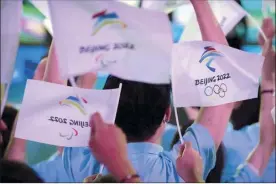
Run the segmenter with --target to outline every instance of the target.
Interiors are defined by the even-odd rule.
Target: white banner
[[[116,115],[121,88],[109,90],[91,90],[78,88],[74,88],[56,84],[33,80],[28,80],[24,95],[23,102],[20,111],[16,128],[15,137],[38,142],[60,146],[73,147],[77,147],[88,146],[88,144],[90,133],[90,127],[89,120],[92,113],[99,112],[106,122],[114,123]],[[80,99],[75,95],[79,94],[81,99]]]
[[[185,4],[190,4],[190,0],[159,0],[146,0],[142,1],[142,7],[154,10],[162,11],[168,13],[172,12],[173,11],[180,6],[184,5]]]
[[[30,0],[30,1],[43,15],[48,19],[50,19],[50,15],[48,3],[47,1],[49,0]]]
[[[1,83],[6,83],[4,84],[10,83],[13,73],[15,61],[16,59],[17,51],[19,44],[19,39],[21,24],[22,2],[21,0],[14,1],[8,0],[1,0]]]
[[[264,57],[254,54],[248,53],[223,45],[210,42],[195,41],[191,42],[184,42],[179,44],[175,44],[173,49],[172,78],[172,85],[174,105],[178,107],[205,106],[214,106],[227,103],[249,99],[257,97],[259,84]]]
[[[91,71],[103,71],[124,79],[152,83],[169,83],[169,79],[172,42],[172,36],[170,24],[167,15],[161,12],[156,12],[137,8],[129,6],[123,3],[111,1],[49,1],[49,8],[50,6],[56,48],[60,66],[61,76],[68,77],[78,75]]]
[[[239,22],[246,14],[246,13],[243,9],[238,3],[233,0],[222,0],[220,1],[210,1],[210,4],[217,20],[221,27],[225,35],[227,35]],[[189,22],[186,26],[180,40],[183,41],[187,41],[202,40],[202,38],[198,22],[195,13],[193,13]]]

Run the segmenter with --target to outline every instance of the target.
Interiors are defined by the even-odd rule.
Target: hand
[[[96,113],[92,115],[90,122],[91,126],[91,133],[90,137],[89,146],[93,154],[98,161],[104,164],[113,176],[119,181],[120,181],[130,174],[135,174],[136,172],[132,165],[128,160],[127,155],[127,143],[125,134],[115,125],[110,124],[106,124],[99,113]],[[136,178],[131,182],[139,182],[140,180]]]
[[[78,87],[86,89],[90,89],[93,88],[93,87],[95,83],[97,78],[97,74],[94,72],[90,72],[88,73],[87,73],[79,77],[79,80],[78,78],[77,83]]]
[[[43,58],[39,64],[38,65],[35,71],[35,73],[33,79],[36,80],[43,80],[44,75],[46,68],[47,62],[47,58]]]
[[[91,176],[85,178],[83,182],[86,183],[93,183],[93,180],[94,182],[96,178],[101,177],[103,176],[100,174],[95,174]]]
[[[176,168],[179,175],[185,182],[192,182],[190,183],[202,182],[203,174],[203,164],[202,159],[198,152],[192,148],[192,144],[189,142],[185,142],[184,145],[181,145],[179,155],[176,161]]]
[[[262,26],[261,28],[266,36],[269,42],[271,42],[273,38],[275,35],[275,26],[273,24],[273,20],[270,18],[265,18],[264,20],[263,18]],[[264,46],[265,42],[263,36],[260,34],[259,33],[258,41],[261,46]]]
[[[124,134],[121,130],[121,129],[116,127],[116,125],[106,124],[99,113],[94,113],[96,114],[93,114],[90,121],[91,127],[91,134],[89,144],[89,146],[93,154],[98,161],[102,163],[106,166],[112,166],[115,160],[127,160],[127,151],[126,147],[127,143],[126,138]]]

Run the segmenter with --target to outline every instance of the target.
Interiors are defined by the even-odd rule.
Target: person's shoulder
[[[71,156],[69,157],[72,157],[86,155],[88,153],[90,153],[90,149],[86,147],[64,147],[63,154],[62,153],[63,157]]]

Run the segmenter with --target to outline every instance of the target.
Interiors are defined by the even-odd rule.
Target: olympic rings
[[[218,95],[222,98],[225,97],[226,91],[227,93],[227,88],[226,84],[223,83],[222,82],[220,86],[216,84],[213,88],[209,86],[207,86],[204,91],[204,92],[206,96],[210,96],[214,94],[214,93]]]

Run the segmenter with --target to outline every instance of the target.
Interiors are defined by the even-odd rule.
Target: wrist
[[[107,165],[108,170],[112,173],[117,180],[120,181],[124,180],[127,176],[136,174],[136,172],[132,165],[129,161],[130,160],[122,159],[116,159],[116,161],[112,163],[115,163],[111,165],[108,167]]]

